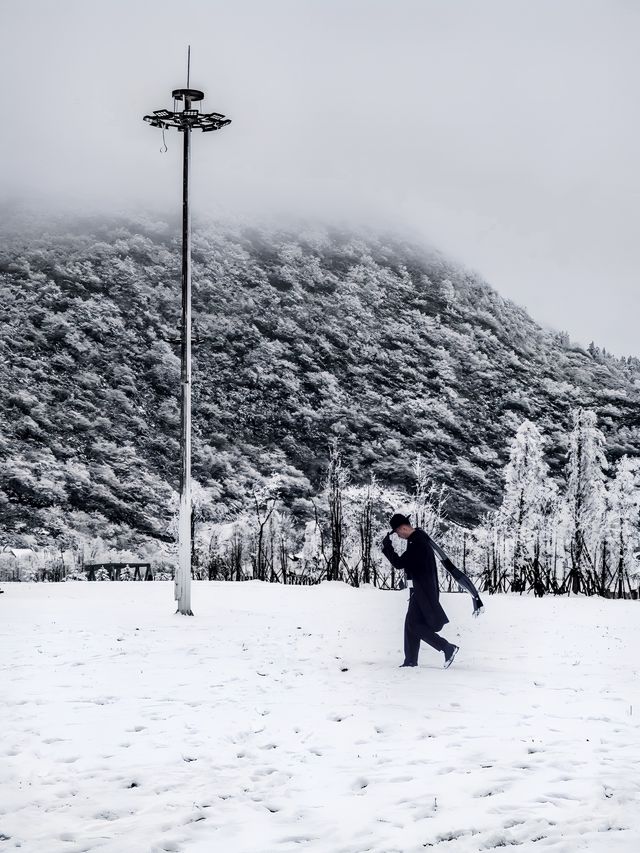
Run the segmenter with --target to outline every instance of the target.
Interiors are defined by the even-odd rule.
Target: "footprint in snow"
[[[414,820],[424,820],[432,818],[436,812],[436,809],[434,805],[427,806],[423,805],[418,805],[413,811],[413,816],[412,814]]]
[[[476,798],[486,798],[494,796],[498,794],[504,793],[504,789],[499,787],[493,787],[488,789],[484,789],[475,793],[473,796]]]
[[[102,820],[112,822],[120,819],[120,815],[114,811],[110,810],[103,810],[94,814],[93,818],[97,820]]]
[[[152,851],[158,850],[163,852],[161,853],[180,853],[181,849],[179,845],[176,841],[163,841],[158,847],[152,848]]]
[[[268,767],[259,768],[252,776],[252,781],[257,781],[265,776],[269,776],[277,772],[277,768],[272,766],[266,766]]]
[[[576,801],[580,799],[580,798],[574,795],[569,794],[565,792],[559,792],[551,792],[546,795],[546,799],[541,797],[539,800],[541,802],[550,802],[557,799],[562,800]]]

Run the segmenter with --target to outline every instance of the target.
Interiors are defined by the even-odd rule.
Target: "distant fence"
[[[127,574],[131,575],[126,579],[135,580],[154,580],[154,576],[151,568],[151,563],[119,563],[112,562],[108,563],[101,563],[85,564],[83,568],[88,581],[105,580],[107,579],[111,581],[124,579]]]

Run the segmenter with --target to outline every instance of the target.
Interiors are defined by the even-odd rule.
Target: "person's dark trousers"
[[[438,651],[444,652],[450,645],[447,640],[440,636],[430,628],[424,620],[413,590],[411,588],[408,608],[405,620],[404,631],[404,643],[405,665],[417,665],[419,652],[420,641],[422,640]]]

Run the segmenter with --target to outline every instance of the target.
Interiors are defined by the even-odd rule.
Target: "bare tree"
[[[605,442],[604,436],[597,427],[595,412],[588,410],[578,409],[573,411],[573,429],[571,433],[567,467],[568,481],[566,504],[569,527],[569,552],[571,568],[564,585],[565,591],[593,593],[598,588],[597,572],[595,564],[598,544],[602,537],[605,508],[604,471],[607,465],[603,450]]]
[[[256,542],[253,560],[254,564],[254,577],[260,580],[272,580],[274,544],[270,522],[278,501],[278,480],[274,477],[262,487],[253,491],[254,516],[256,524],[256,531],[255,536]]]
[[[318,515],[316,506],[316,519],[321,535],[321,551],[325,563],[327,580],[341,580],[343,565],[347,569],[343,545],[345,529],[343,506],[344,492],[348,483],[348,474],[343,468],[337,440],[330,445],[329,460],[329,466],[325,483],[325,491],[327,500],[329,529],[328,538],[318,522]],[[326,542],[327,537],[330,541],[330,550],[327,555]]]
[[[444,509],[447,499],[447,488],[442,484],[438,487],[430,477],[423,457],[419,453],[415,460],[413,468],[415,477],[414,493],[411,505],[411,513],[414,517],[414,525],[423,529],[430,536],[436,538],[440,531],[444,515]]]
[[[291,516],[286,512],[279,513],[279,520],[277,538],[277,553],[280,572],[283,584],[287,584],[289,580],[289,572],[290,554],[292,549],[293,527]]]
[[[229,574],[230,580],[239,581],[243,579],[243,568],[244,540],[237,523],[233,528],[232,536],[228,543],[228,552]]]

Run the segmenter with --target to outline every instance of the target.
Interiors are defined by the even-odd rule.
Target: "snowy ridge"
[[[455,484],[448,507],[450,519],[469,527],[498,504],[507,440],[527,417],[545,434],[551,475],[559,480],[565,463],[571,410],[580,406],[595,410],[610,462],[640,453],[639,397],[640,360],[614,358],[598,348],[572,345],[567,335],[542,329],[525,311],[497,294],[479,276],[431,251],[384,235],[348,234],[332,229],[285,231],[227,227],[208,222],[194,232],[193,474],[208,493],[214,516],[243,508],[255,487],[277,470],[283,474],[283,502],[302,519],[313,518],[312,500],[325,473],[330,442],[337,437],[347,466],[361,482],[373,472],[381,484],[408,487],[412,481],[411,460],[420,452],[436,483]],[[0,295],[7,315],[0,340],[0,503],[12,546],[42,546],[86,534],[135,550],[143,541],[170,542],[171,496],[179,474],[178,351],[180,256],[177,227],[140,218],[21,224],[13,234],[7,223],[0,255]]]
[[[639,696],[637,665],[637,602],[493,596],[482,619],[473,621],[467,595],[443,594],[442,600],[452,622],[443,633],[462,648],[451,670],[443,670],[440,657],[423,646],[419,669],[398,670],[406,594],[327,583],[317,587],[195,582],[193,619],[171,615],[171,584],[12,584],[2,597],[3,701],[0,819],[2,849],[33,853],[210,853],[213,849],[232,853],[411,853],[432,849],[467,853],[513,846],[523,851],[613,853],[640,849]]]

